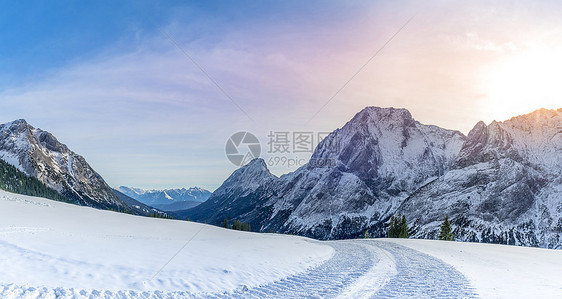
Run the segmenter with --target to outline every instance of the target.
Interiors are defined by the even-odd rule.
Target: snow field
[[[197,223],[134,216],[82,207],[0,191],[0,298],[310,298],[560,298],[562,293],[562,251],[499,245],[405,239],[368,239],[333,241],[318,241],[294,236],[240,232]]]
[[[0,270],[0,285],[15,287],[28,286],[34,289],[64,289],[73,294],[72,289],[89,293],[93,290],[116,292],[122,291],[149,292],[181,291],[189,294],[222,291],[230,291],[245,285],[251,287],[277,280],[321,264],[335,253],[332,247],[304,238],[271,234],[259,234],[235,231],[196,223],[134,216],[76,206],[44,199],[18,195],[0,191]],[[192,241],[185,245],[193,237]]]
[[[562,298],[562,250],[558,250],[491,244],[405,239],[380,239],[383,241],[401,245],[438,258],[446,263],[451,265],[466,276],[482,298]]]

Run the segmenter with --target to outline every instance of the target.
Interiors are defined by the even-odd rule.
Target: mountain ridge
[[[134,187],[120,186],[116,190],[149,206],[164,210],[171,211],[193,207],[200,204],[208,199],[211,194],[211,192],[202,188],[198,187],[171,189],[165,189],[159,190],[155,189],[149,190]]]
[[[224,216],[241,219],[264,231],[278,231],[298,234],[321,239],[355,237],[361,236],[368,227],[380,235],[384,230],[384,222],[398,205],[398,201],[430,179],[446,171],[452,163],[452,158],[460,148],[465,137],[462,133],[416,122],[406,109],[367,107],[355,115],[347,124],[328,135],[316,148],[309,163],[289,174],[264,180],[260,176],[258,185],[246,192],[225,192],[221,190],[242,190],[247,182],[236,179],[244,168],[235,171],[211,197],[213,201],[180,213],[194,219],[213,223],[221,221]],[[232,214],[233,206],[238,196],[257,204],[253,209],[244,208],[242,214]],[[204,207],[213,212],[214,217],[205,217]],[[399,173],[401,178],[395,179],[394,175]],[[450,137],[445,143],[442,136]],[[255,185],[255,181],[248,179],[249,183]],[[254,160],[265,166],[262,160]],[[230,208],[224,209],[219,203]]]
[[[242,176],[246,166],[235,171],[217,190],[206,204],[177,213],[195,220],[218,224],[225,217],[248,222],[259,231],[276,231],[323,239],[360,238],[366,229],[374,236],[384,236],[389,218],[396,213],[404,213],[410,221],[412,236],[434,239],[437,227],[447,214],[451,214],[458,239],[465,240],[557,248],[561,246],[562,221],[560,217],[562,192],[560,173],[562,152],[562,128],[559,116],[562,109],[554,110],[542,109],[501,122],[493,121],[488,125],[479,121],[466,137],[460,132],[422,124],[415,120],[406,109],[366,107],[341,128],[334,131],[317,146],[310,162],[293,172],[277,177],[264,175],[268,170],[263,160],[254,160],[248,165],[265,167],[255,180]],[[468,211],[465,205],[482,200],[468,219],[462,215]],[[498,194],[503,194],[504,206],[494,198]],[[433,198],[453,194],[440,202]],[[506,224],[510,229],[498,229],[498,224]],[[482,194],[476,200],[473,194]],[[550,128],[545,134],[543,126]]]
[[[492,242],[553,248],[560,248],[562,240],[562,171],[562,109],[555,110],[539,109],[529,114],[512,118],[502,122],[493,121],[489,125],[479,122],[469,134],[468,139],[451,171],[405,201],[399,210],[413,220],[412,230],[415,237],[433,237],[437,230],[436,216],[445,213],[455,219],[456,233],[460,240]],[[422,205],[431,198],[431,205]]]

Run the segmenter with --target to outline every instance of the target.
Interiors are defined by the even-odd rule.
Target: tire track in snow
[[[371,251],[374,255],[378,257],[378,262],[372,265],[371,269],[364,275],[358,279],[338,296],[340,298],[366,298],[373,297],[376,292],[393,278],[397,273],[395,260],[391,253],[377,246],[373,246],[372,242],[365,240],[363,242],[357,241],[355,242],[360,243]]]
[[[370,240],[351,240],[349,241],[335,241],[322,243],[332,246],[336,252],[333,258],[316,268],[301,274],[294,275],[282,280],[255,288],[243,288],[231,293],[209,296],[204,298],[478,298],[477,294],[465,276],[451,266],[438,259],[409,248],[389,242]]]
[[[378,247],[392,253],[396,262],[397,274],[375,294],[374,298],[478,298],[475,290],[470,284],[467,278],[453,267],[436,258],[412,249],[391,242],[379,241],[371,241]]]
[[[390,242],[371,240],[350,240],[346,241],[330,241],[321,243],[334,247],[335,255],[323,264],[303,273],[293,275],[279,281],[273,282],[254,288],[241,288],[233,292],[208,294],[196,294],[179,291],[131,291],[85,290],[58,288],[53,289],[44,287],[36,288],[28,286],[0,285],[0,297],[11,298],[27,297],[32,298],[40,297],[73,298],[355,298],[478,298],[477,294],[464,275],[449,265],[438,259],[409,248]]]
[[[288,277],[282,280],[251,289],[243,288],[236,291],[230,294],[220,294],[212,298],[328,298],[335,298],[347,288],[351,286],[360,278],[370,271],[374,265],[378,263],[378,259],[369,248],[354,241],[330,241],[321,243],[332,246],[335,250],[335,254],[330,260],[319,266],[306,272]]]

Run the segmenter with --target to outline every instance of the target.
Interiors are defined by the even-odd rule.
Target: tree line
[[[0,159],[0,189],[13,193],[31,196],[40,197],[63,202],[73,202],[56,191],[50,188],[36,178],[28,176],[15,167]]]
[[[251,226],[249,223],[238,221],[240,220],[234,220],[232,221],[232,225],[229,225],[229,222],[227,217],[225,217],[223,221],[222,226],[223,228],[227,228],[235,230],[244,231],[251,231]]]
[[[390,219],[389,226],[387,232],[387,238],[407,238],[409,237],[407,221],[405,215],[399,214],[397,216],[393,215]],[[454,241],[454,236],[450,222],[447,215],[440,227],[440,232],[437,239],[441,240]],[[368,230],[364,233],[364,238],[370,238],[370,234]]]

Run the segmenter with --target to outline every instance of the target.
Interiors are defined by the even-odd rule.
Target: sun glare
[[[546,50],[536,50],[510,56],[491,66],[484,75],[484,84],[487,95],[487,101],[485,105],[488,110],[490,116],[497,120],[504,120],[516,115],[525,114],[540,108],[554,109],[562,107],[562,51]]]

